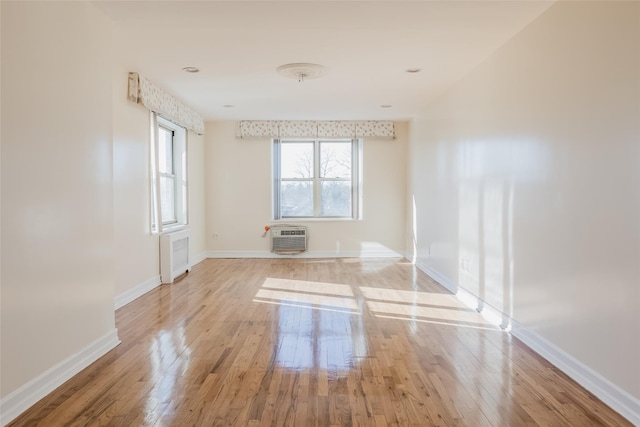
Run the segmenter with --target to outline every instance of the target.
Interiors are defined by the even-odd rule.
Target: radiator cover
[[[167,233],[160,236],[160,259],[161,283],[172,283],[175,278],[191,270],[189,243],[190,237],[190,229]]]

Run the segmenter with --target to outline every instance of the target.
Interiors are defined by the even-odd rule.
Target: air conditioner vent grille
[[[307,228],[302,226],[298,227],[271,227],[271,251],[277,253],[290,253],[303,252],[307,250],[307,234],[308,236]]]

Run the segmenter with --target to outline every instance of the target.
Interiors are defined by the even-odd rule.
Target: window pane
[[[314,150],[314,146],[313,142],[284,142],[281,146],[281,178],[313,178]]]
[[[321,216],[332,216],[347,217],[351,216],[351,183],[347,181],[321,181]]]
[[[351,167],[352,147],[351,142],[320,142],[320,178],[351,178]]]
[[[160,187],[161,215],[163,223],[174,222],[176,221],[175,203],[175,177],[160,176]]]
[[[313,183],[310,181],[285,182],[287,181],[281,183],[281,209],[280,207],[281,216],[314,216],[313,199]]]
[[[159,159],[159,172],[162,173],[174,174],[173,161],[173,133],[170,131],[159,126],[158,130],[158,134],[159,142],[158,146],[159,152],[158,151]]]

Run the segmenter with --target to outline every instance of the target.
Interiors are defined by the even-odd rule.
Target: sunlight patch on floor
[[[370,300],[377,300],[391,302],[397,302],[407,304],[412,304],[429,305],[458,308],[467,308],[456,297],[455,295],[440,293],[419,292],[413,291],[371,287],[360,286],[359,288],[364,297]]]
[[[311,294],[296,292],[283,291],[266,289],[260,289],[255,296],[256,299],[264,299],[284,301],[317,305],[322,306],[345,308],[356,311],[359,309],[355,299],[336,296],[331,296]]]
[[[265,278],[262,288],[255,295],[253,302],[265,303],[312,310],[330,311],[352,315],[362,315],[367,308],[375,317],[409,321],[415,328],[416,322],[494,330],[498,330],[504,319],[486,304],[480,312],[476,301],[463,291],[455,294],[372,287],[368,286],[352,286],[344,284],[275,278]]]
[[[392,319],[397,320],[402,320],[412,322],[424,323],[440,325],[466,328],[486,330],[500,332],[504,332],[496,326],[491,325],[481,326],[476,325],[453,322],[448,322],[418,318],[405,317],[386,315],[379,314],[375,314],[375,317],[380,318]]]
[[[316,282],[296,280],[272,278],[267,278],[263,284],[262,288],[278,289],[299,292],[305,292],[341,296],[353,297],[354,296],[352,288],[347,285],[337,284],[322,282]]]
[[[386,314],[406,316],[411,319],[416,318],[422,318],[437,319],[445,321],[463,322],[468,323],[482,325],[488,325],[480,313],[473,311],[459,310],[455,310],[444,308],[439,308],[429,307],[407,304],[402,304],[373,301],[368,301],[367,305],[371,311],[377,314]]]

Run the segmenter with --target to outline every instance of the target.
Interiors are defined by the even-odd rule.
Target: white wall
[[[90,4],[74,2],[1,2],[2,60],[1,66],[2,114],[2,239],[1,246],[2,280],[0,389],[3,423],[23,401],[8,402],[12,393],[74,355],[99,343],[103,351],[117,343],[113,306],[114,284],[112,172],[111,35],[109,21]]]
[[[126,295],[134,288],[145,283],[159,284],[159,237],[151,234],[150,175],[149,166],[150,114],[146,107],[127,101],[128,69],[116,64],[113,74],[113,187],[114,213],[115,297]]]
[[[196,263],[206,258],[206,226],[205,205],[206,201],[205,196],[205,135],[199,135],[192,131],[189,131],[187,145],[188,157],[187,161],[188,165],[188,217],[189,227],[191,228],[190,251],[192,258],[192,263]]]
[[[211,122],[207,124],[206,141],[206,176],[207,246],[210,256],[267,256],[269,252],[269,239],[261,237],[265,225],[272,224],[271,184],[271,145],[268,139],[242,140],[235,138],[236,122]],[[406,123],[396,123],[398,138],[394,140],[365,139],[363,159],[364,191],[364,213],[362,221],[300,222],[309,226],[309,256],[359,256],[389,255],[393,252],[404,253],[404,233],[406,221],[403,190],[406,185]],[[213,238],[214,233],[218,234],[218,239]]]
[[[451,285],[459,285],[515,319],[526,330],[553,348],[604,378],[600,385],[614,385],[615,395],[637,412],[640,395],[640,260],[639,2],[559,2],[494,54],[411,124],[410,147],[410,210],[415,197],[415,231],[417,264]]]
[[[149,161],[150,121],[150,112],[144,106],[130,102],[127,98],[128,71],[132,71],[119,64],[113,67],[113,127],[114,139],[113,146],[114,214],[115,286],[116,308],[160,284],[159,247],[159,236],[151,234],[150,227],[151,218]],[[204,137],[188,130],[187,141],[189,224],[191,231],[191,253],[194,261],[200,261],[205,257],[204,172]]]

